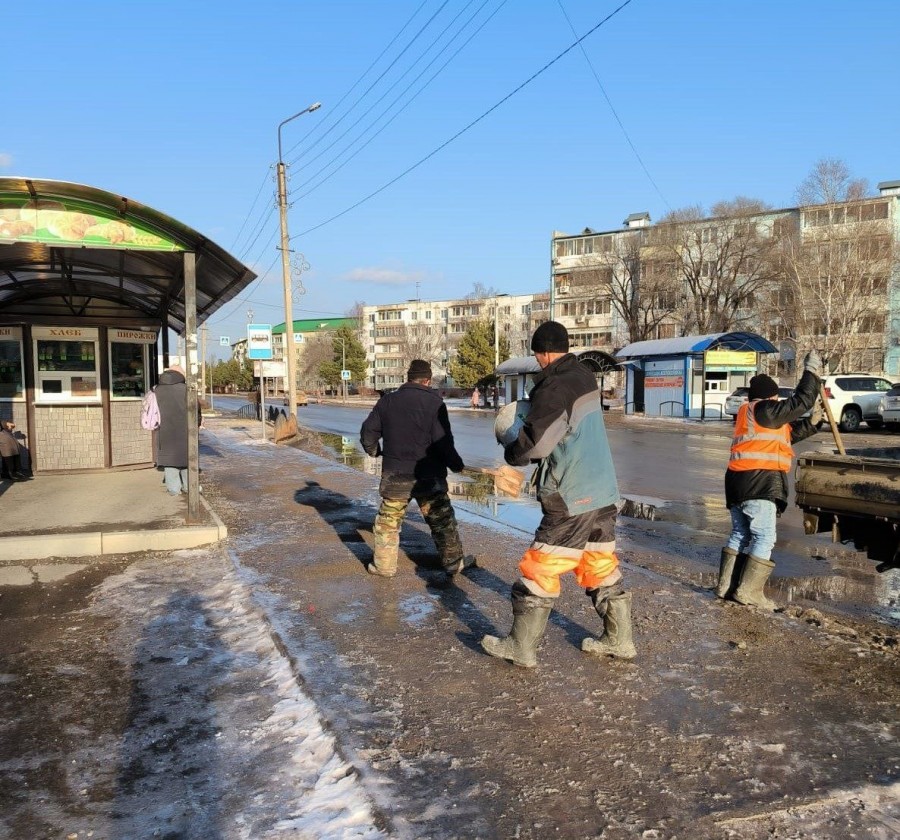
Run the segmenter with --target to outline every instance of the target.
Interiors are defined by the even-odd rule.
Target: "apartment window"
[[[441,312],[441,318],[443,319],[447,319],[448,315],[448,309],[442,309]]]
[[[718,236],[718,229],[716,226],[702,227],[701,234],[701,243],[716,243]]]
[[[425,319],[427,320],[431,320],[432,318],[432,311],[429,310],[425,312]]]
[[[661,339],[673,338],[676,337],[676,324],[659,324],[657,330],[657,337]]]
[[[418,314],[416,311],[412,311],[414,312],[411,312],[411,320],[413,321],[417,321],[418,319]]]

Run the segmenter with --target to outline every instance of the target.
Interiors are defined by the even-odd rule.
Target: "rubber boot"
[[[772,612],[777,606],[775,602],[765,597],[764,592],[764,587],[775,566],[774,562],[753,556],[748,554],[740,580],[740,583],[733,597],[735,601],[744,605],[755,606]]]
[[[732,598],[737,587],[746,562],[747,555],[726,547],[722,549],[718,582],[714,591],[717,597],[721,599]]]
[[[636,655],[636,649],[633,643],[631,619],[631,604],[632,596],[629,591],[605,599],[604,612],[600,613],[601,605],[595,603],[598,612],[602,615],[604,623],[604,634],[599,640],[589,637],[582,641],[582,650],[598,656],[611,656],[622,659],[633,659]]]
[[[533,668],[537,665],[536,651],[546,627],[554,599],[540,597],[531,593],[520,581],[513,585],[511,596],[513,607],[513,626],[508,636],[504,638],[488,635],[484,636],[481,641],[481,646],[489,655],[505,659],[520,667]]]

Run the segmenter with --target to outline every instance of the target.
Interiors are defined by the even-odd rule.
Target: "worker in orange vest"
[[[783,400],[778,399],[778,384],[770,377],[762,373],[750,379],[748,402],[738,410],[725,482],[726,504],[731,513],[733,530],[722,552],[716,596],[772,611],[776,605],[764,595],[764,586],[776,565],[770,559],[776,539],[776,520],[787,506],[788,494],[787,475],[793,460],[793,444],[817,432],[813,419],[799,419],[815,405],[819,392],[823,362],[814,349],[804,358],[804,372],[792,396]]]

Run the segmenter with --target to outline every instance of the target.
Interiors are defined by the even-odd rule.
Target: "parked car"
[[[307,406],[309,401],[308,396],[305,391],[299,390],[296,393],[296,406]],[[289,395],[286,394],[283,399],[283,404],[288,406],[289,402]]]
[[[879,410],[883,399],[892,388],[892,383],[883,377],[865,373],[844,373],[825,376],[822,381],[832,414],[838,422],[841,431],[848,432],[857,431],[864,420],[871,429],[880,429],[885,421]]]
[[[882,398],[880,408],[880,412],[882,420],[888,429],[895,432],[900,431],[900,383],[894,383],[891,389],[886,392]]]
[[[749,387],[737,387],[726,399],[724,405],[724,413],[731,416],[736,419],[739,408],[748,401]],[[785,399],[790,397],[794,393],[794,389],[787,387],[779,387],[778,392],[779,399]],[[806,413],[804,417],[808,416],[809,412]]]

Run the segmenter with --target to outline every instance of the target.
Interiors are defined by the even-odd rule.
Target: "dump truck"
[[[900,446],[882,450],[869,450],[862,456],[851,451],[843,455],[830,452],[811,452],[798,456],[795,475],[795,503],[804,511],[804,529],[807,534],[831,532],[833,541],[852,545],[877,563],[876,569],[880,572],[900,566]]]

